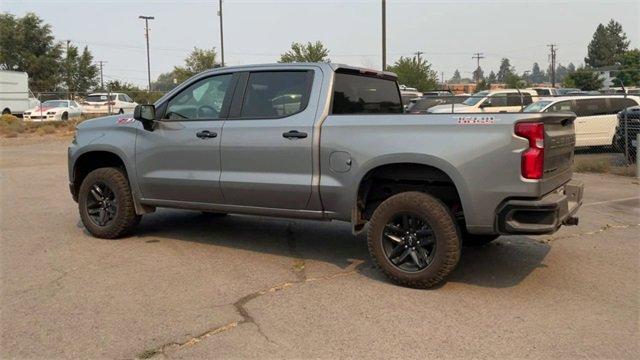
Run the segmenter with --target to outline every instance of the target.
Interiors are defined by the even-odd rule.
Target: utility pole
[[[556,64],[555,66],[556,61],[556,57],[557,45],[553,44],[548,44],[550,45],[546,45],[550,48],[550,52],[551,68],[551,77],[552,87],[555,87],[556,79]]]
[[[386,0],[382,0],[382,70],[385,71],[386,69]]]
[[[419,65],[421,62],[421,55],[425,53],[421,51],[417,51],[414,53],[417,57],[417,61]]]
[[[480,77],[479,78],[480,72],[480,59],[482,59],[484,58],[483,53],[474,53],[474,56],[471,58],[477,60],[477,66],[475,74],[476,80],[476,84],[479,83]]]
[[[101,61],[96,61],[99,63],[100,69],[100,77],[101,89],[104,90],[103,72],[103,64],[107,62],[105,61],[99,60]]]
[[[224,55],[224,46],[223,25],[223,21],[222,4],[222,0],[219,0],[219,7],[218,14],[220,18],[220,42],[221,62],[221,66],[223,67],[225,66]]]
[[[67,89],[67,99],[71,99],[70,90],[69,86],[71,82],[70,79],[70,71],[69,54],[70,40],[66,40],[66,53],[65,51],[66,59],[65,63],[66,67],[66,71]]]
[[[150,68],[150,64],[149,43],[149,32],[148,21],[154,19],[154,16],[145,16],[141,15],[138,19],[144,19],[145,21],[145,31],[146,43],[147,57],[148,79],[148,90],[150,93],[151,89],[151,83]]]

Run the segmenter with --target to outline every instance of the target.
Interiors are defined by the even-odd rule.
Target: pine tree
[[[584,60],[586,65],[596,68],[607,66],[615,65],[618,61],[621,55],[628,50],[629,44],[627,37],[620,24],[612,19],[606,26],[602,24],[598,25],[591,41],[588,46],[587,56]]]

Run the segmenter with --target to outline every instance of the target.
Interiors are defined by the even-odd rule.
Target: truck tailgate
[[[542,190],[543,194],[549,193],[571,179],[572,175],[572,167],[574,155],[575,138],[574,125],[575,114],[569,112],[564,113],[555,113],[547,114],[541,119],[544,123],[545,134],[544,145],[544,172],[542,182]]]

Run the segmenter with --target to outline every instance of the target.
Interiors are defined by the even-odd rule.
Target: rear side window
[[[635,106],[639,105],[633,100],[628,98],[611,98],[609,99],[610,105],[610,109],[611,113],[617,113],[629,107]]]
[[[520,105],[526,106],[532,103],[532,97],[530,94],[526,93],[519,94],[515,93],[509,93],[508,95],[507,102],[507,106],[522,106]]]
[[[303,111],[306,107],[309,99],[313,72],[309,71],[275,71],[271,72],[255,72],[251,73],[248,80],[241,112],[241,117],[256,118],[271,118],[287,116]]]
[[[570,111],[575,113],[576,111],[575,106],[574,106],[572,101],[570,100],[566,100],[568,101],[561,101],[554,104],[549,107],[546,111],[547,112],[566,112]]]
[[[603,115],[609,112],[607,108],[607,103],[605,98],[600,98],[598,99],[576,99],[576,107],[575,112],[578,117],[590,116]]]
[[[398,114],[403,112],[401,99],[396,82],[392,80],[351,74],[339,73],[335,73],[332,112],[334,114]]]

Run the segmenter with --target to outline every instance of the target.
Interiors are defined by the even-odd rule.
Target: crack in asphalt
[[[222,326],[216,327],[208,330],[201,334],[180,343],[176,342],[167,343],[155,348],[144,351],[136,355],[136,359],[148,359],[159,355],[163,355],[167,356],[167,351],[177,351],[183,348],[194,345],[209,337],[231,330],[243,324],[252,324],[256,327],[259,334],[272,344],[279,345],[264,333],[261,327],[255,320],[246,307],[247,303],[269,293],[286,290],[298,284],[322,281],[326,281],[350,275],[358,271],[358,269],[365,261],[351,261],[351,264],[345,270],[323,276],[313,277],[308,277],[306,273],[305,264],[305,259],[297,249],[296,239],[294,232],[294,222],[289,222],[286,231],[286,241],[291,255],[295,260],[291,269],[296,279],[289,282],[279,283],[268,288],[253,292],[241,297],[230,305],[233,305],[237,313],[241,316],[241,320],[231,322]]]

